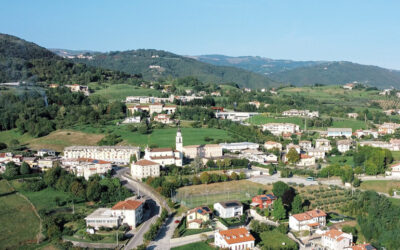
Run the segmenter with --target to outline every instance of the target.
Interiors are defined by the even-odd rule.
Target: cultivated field
[[[33,208],[27,200],[15,193],[7,194],[12,190],[4,179],[0,183],[0,220],[1,224],[0,229],[0,249],[15,249],[24,244],[34,242],[36,241],[37,234],[39,233],[39,219],[35,214]]]

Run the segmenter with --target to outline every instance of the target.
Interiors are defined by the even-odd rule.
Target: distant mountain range
[[[154,80],[171,77],[176,78],[189,76],[193,76],[204,82],[226,83],[230,83],[234,82],[238,84],[242,87],[256,88],[260,88],[281,85],[264,75],[256,73],[236,67],[222,66],[201,62],[195,59],[184,56],[177,55],[169,52],[159,50],[147,49],[132,50],[119,52],[97,53],[74,53],[74,54],[59,49],[53,51],[59,55],[66,57],[71,58],[76,62],[84,63],[92,66],[121,71],[131,74],[141,74],[145,80]]]

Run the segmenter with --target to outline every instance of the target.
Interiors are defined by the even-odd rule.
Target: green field
[[[299,125],[303,130],[304,126],[304,119],[299,117],[281,117],[283,118],[277,117],[269,117],[265,115],[261,114],[262,115],[257,115],[250,118],[247,121],[252,124],[259,125],[265,124],[268,123],[293,123]]]
[[[364,121],[357,120],[353,119],[340,119],[334,118],[333,123],[331,127],[340,128],[352,128],[353,132],[354,131],[358,129],[364,129],[367,127]]]
[[[0,229],[0,249],[15,249],[24,244],[35,242],[37,235],[39,232],[39,218],[35,214],[33,209],[29,202],[19,195],[14,193],[2,196],[0,196],[0,220],[1,224]],[[3,179],[0,183],[0,195],[11,191],[12,190]]]
[[[390,180],[369,180],[365,181],[362,181],[360,188],[366,190],[373,190],[377,192],[388,193],[391,188],[396,189],[400,189],[400,181]]]
[[[172,248],[172,250],[210,250],[215,249],[211,247],[205,242],[198,242],[196,243],[191,243],[183,246]]]
[[[14,139],[16,139],[22,144],[26,143],[32,140],[34,138],[27,134],[21,134],[16,130],[18,129],[12,129],[14,130],[0,131],[0,142],[3,142],[9,145],[10,141]]]
[[[328,157],[328,161],[330,164],[334,164],[345,165],[354,166],[354,161],[352,156],[330,156]]]
[[[269,247],[269,249],[281,249],[282,245],[284,245],[288,248],[285,249],[294,249],[298,245],[286,235],[277,231],[273,230],[274,231],[268,231],[261,233],[260,237],[265,245]]]
[[[391,151],[394,161],[400,161],[400,151]]]
[[[96,90],[97,86],[95,85],[91,85],[90,87],[95,89],[95,93],[94,93],[90,96],[95,97],[97,96],[110,101],[120,101],[124,100],[128,96],[158,96],[161,92],[153,89],[151,89],[139,88],[139,87],[126,84],[115,84],[113,85],[109,85],[107,88],[103,88]]]

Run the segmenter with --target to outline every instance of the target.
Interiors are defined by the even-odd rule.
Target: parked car
[[[307,176],[306,181],[315,181],[315,178],[313,177],[308,177]]]

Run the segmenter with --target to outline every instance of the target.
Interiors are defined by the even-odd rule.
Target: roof
[[[121,201],[116,204],[112,207],[112,210],[135,210],[143,204],[143,202],[142,201],[134,200],[124,200],[126,201]]]
[[[234,207],[243,206],[241,202],[234,200],[233,201],[219,202],[219,204],[225,208]]]
[[[211,214],[212,212],[209,208],[205,206],[200,206],[202,207],[197,207],[189,211],[188,210],[188,214],[194,213],[195,212],[203,215],[206,214]]]
[[[309,159],[313,157],[306,154],[301,154],[300,157],[301,155],[301,159]]]
[[[352,129],[350,128],[328,128],[327,131],[330,132],[352,132]]]
[[[313,210],[302,213],[292,215],[296,220],[300,221],[309,220],[313,218],[319,217],[326,216],[326,213],[323,211],[318,209],[314,209],[316,210]]]
[[[265,144],[273,145],[277,144],[281,144],[278,142],[270,141],[266,141],[268,142],[265,142]]]
[[[163,152],[172,151],[172,148],[152,148],[151,147],[150,152]]]
[[[140,160],[134,163],[134,165],[147,166],[156,165],[160,165],[157,163],[149,160],[143,159],[141,160]]]
[[[340,241],[346,238],[348,238],[348,235],[345,233],[336,229],[332,229],[328,231],[322,236],[330,237],[328,238],[335,239],[336,241]]]
[[[368,242],[367,244],[363,244],[352,246],[352,249],[355,250],[375,250],[377,249],[370,244]]]
[[[109,164],[112,163],[107,161],[94,159],[89,158],[78,158],[78,161],[81,162],[88,162],[98,164]]]
[[[336,144],[349,145],[353,142],[350,140],[340,140],[336,142],[338,143]]]
[[[247,229],[242,227],[243,228],[238,228],[220,231],[218,232],[224,239],[228,244],[234,244],[238,243],[251,241],[255,241],[255,239],[250,233]]]

